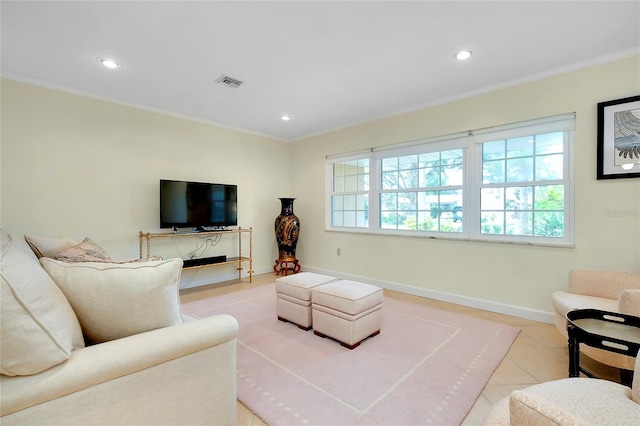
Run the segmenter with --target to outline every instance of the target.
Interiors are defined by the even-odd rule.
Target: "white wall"
[[[68,235],[79,240],[89,235],[116,257],[138,256],[138,230],[158,231],[158,179],[167,178],[239,184],[239,225],[254,228],[254,269],[258,272],[270,271],[277,254],[272,224],[280,209],[279,197],[296,197],[294,209],[303,224],[297,253],[307,271],[324,271],[422,295],[544,320],[549,319],[551,292],[566,287],[568,270],[577,267],[640,271],[640,215],[640,183],[640,179],[596,180],[596,103],[640,94],[640,56],[537,81],[287,144],[274,140],[2,79],[1,225],[6,230],[37,235]],[[324,168],[327,155],[553,115],[576,111],[575,182],[575,248],[528,247],[486,243],[334,233],[324,231]],[[185,273],[183,287],[232,278],[232,270],[207,269]],[[158,248],[183,256],[195,247],[165,241]],[[633,212],[622,216],[608,216],[607,211]],[[224,254],[211,249],[210,255]]]
[[[280,213],[280,201],[276,198],[289,196],[288,143],[120,105],[3,79],[1,97],[2,105],[1,206],[2,228],[11,232],[45,236],[67,235],[79,241],[86,237],[92,238],[115,258],[138,257],[138,231],[159,232],[159,178],[237,184],[239,201],[239,226],[254,228],[254,271],[269,272],[277,255],[273,226],[275,218]],[[182,287],[234,278],[237,274],[233,266],[184,271]],[[196,248],[199,240],[156,240],[151,254],[183,257]],[[217,247],[208,249],[207,255],[234,254],[238,244],[228,237]]]
[[[291,195],[298,197],[296,211],[302,222],[299,256],[307,266],[319,271],[331,272],[426,296],[544,320],[550,319],[552,291],[566,287],[569,269],[582,267],[634,271],[640,271],[640,179],[596,180],[597,103],[640,94],[640,56],[520,85],[326,134],[296,142],[291,151]],[[325,156],[379,146],[566,113],[576,112],[575,173],[575,248],[533,247],[488,243],[336,233],[324,231]],[[610,216],[608,211],[628,212],[622,216]],[[336,248],[341,248],[341,256],[337,256]]]

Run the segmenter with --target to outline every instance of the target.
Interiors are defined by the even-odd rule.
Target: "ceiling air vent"
[[[232,88],[236,88],[240,86],[242,83],[242,81],[233,78],[225,75],[221,75],[216,81],[216,83]]]

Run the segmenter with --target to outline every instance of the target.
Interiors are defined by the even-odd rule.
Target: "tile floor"
[[[464,426],[480,425],[486,413],[491,409],[492,405],[515,390],[527,387],[533,384],[568,377],[568,355],[566,339],[562,337],[553,325],[495,313],[477,309],[393,291],[385,290],[385,297],[390,297],[461,314],[503,323],[520,328],[521,331],[507,354],[492,376],[475,404],[463,422]],[[254,275],[252,284],[247,279],[216,284],[181,291],[181,301],[186,302],[201,299],[272,283],[278,277],[273,273]],[[238,402],[237,426],[265,426],[264,422],[247,408]],[[580,360],[599,376],[610,380],[619,381],[619,374],[617,370],[596,363],[583,356]]]

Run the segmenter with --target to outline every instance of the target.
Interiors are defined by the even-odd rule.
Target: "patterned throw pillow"
[[[87,237],[80,243],[72,247],[53,253],[53,258],[59,260],[70,262],[107,262],[111,260],[111,258],[107,252],[92,240]]]

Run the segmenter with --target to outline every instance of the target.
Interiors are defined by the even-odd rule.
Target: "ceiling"
[[[5,77],[290,141],[469,96],[482,92],[640,53],[640,1],[314,1],[111,1],[5,1],[0,2],[1,26],[1,73]],[[95,58],[107,56],[123,64],[116,70],[105,69]],[[244,82],[234,89],[215,83],[223,74]],[[453,55],[462,48],[474,52],[466,62],[457,61]],[[285,123],[279,117],[286,113],[293,118]]]

